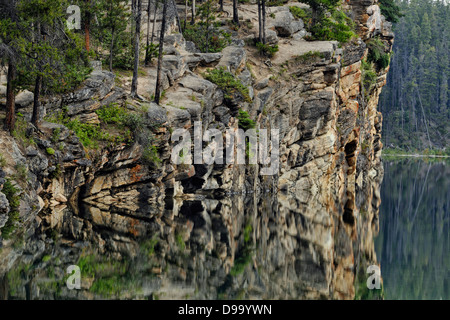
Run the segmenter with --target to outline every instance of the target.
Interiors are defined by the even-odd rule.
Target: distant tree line
[[[386,146],[393,146],[408,150],[442,149],[449,146],[450,138],[450,99],[448,91],[450,76],[449,44],[450,40],[450,6],[443,1],[421,0],[411,0],[394,3],[401,9],[404,16],[398,19],[394,26],[395,39],[392,57],[386,85],[383,89],[379,105],[384,117],[383,134],[383,140]]]

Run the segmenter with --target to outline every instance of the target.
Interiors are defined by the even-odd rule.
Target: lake
[[[381,271],[386,299],[450,299],[450,161],[439,160],[430,162],[412,158],[407,158],[400,161],[394,161],[384,160],[385,174],[381,189],[380,226],[379,236],[375,239],[377,257],[381,265]]]

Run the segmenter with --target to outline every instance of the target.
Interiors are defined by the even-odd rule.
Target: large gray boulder
[[[304,28],[304,24],[301,19],[297,20],[294,17],[291,12],[287,11],[283,11],[281,12],[277,12],[274,19],[272,18],[269,19],[269,25],[272,25],[278,33],[278,36],[284,37],[288,37],[299,31]]]
[[[237,73],[235,72],[244,68],[247,60],[246,52],[244,48],[236,46],[230,46],[225,48],[222,52],[223,56],[218,64],[218,67],[225,67],[229,71],[233,73]]]

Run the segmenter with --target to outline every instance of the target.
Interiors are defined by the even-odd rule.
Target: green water
[[[450,299],[450,161],[434,161],[430,162],[410,158],[398,161],[384,160],[385,175],[381,188],[380,231],[375,241],[377,256],[380,263],[386,299]]]

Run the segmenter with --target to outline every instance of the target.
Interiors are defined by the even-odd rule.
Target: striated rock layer
[[[381,115],[377,110],[378,97],[385,82],[387,70],[378,70],[376,85],[365,90],[360,62],[367,54],[365,41],[378,35],[389,53],[392,47],[393,36],[375,1],[348,1],[344,7],[358,24],[360,38],[340,48],[337,42],[329,41],[308,42],[303,40],[303,23],[293,21],[287,7],[276,8],[275,18],[268,23],[280,50],[272,60],[256,58],[255,51],[238,38],[234,38],[231,45],[218,54],[198,54],[178,33],[167,36],[163,64],[163,86],[166,93],[161,105],[147,104],[144,123],[133,144],[106,147],[96,153],[88,153],[73,134],[64,126],[44,122],[40,132],[35,132],[37,146],[24,149],[4,134],[0,134],[0,144],[15,154],[7,159],[9,176],[17,175],[19,164],[27,167],[29,180],[23,183],[20,214],[25,226],[19,234],[23,244],[17,246],[17,239],[3,240],[0,255],[0,266],[6,297],[49,298],[91,298],[104,296],[102,281],[116,281],[108,294],[114,297],[217,298],[319,298],[352,299],[358,296],[360,279],[368,265],[377,263],[372,240],[378,229],[379,188],[383,174],[380,159],[381,147]],[[280,130],[279,169],[276,175],[261,175],[263,165],[211,164],[175,164],[169,161],[174,144],[170,141],[172,129],[184,128],[193,132],[195,121],[201,121],[202,130],[217,129],[224,135],[227,128],[238,129],[238,109],[247,110],[260,129],[276,129]],[[112,102],[125,104],[123,90],[114,87],[114,74],[95,70],[84,87],[71,94],[44,102],[45,113],[50,114],[64,105],[69,116],[78,116],[81,122],[98,123],[96,110]],[[201,76],[205,67],[223,67],[238,77],[249,90],[250,100],[235,92],[231,97]],[[83,273],[83,291],[69,291],[62,281],[67,266],[72,264],[91,265],[90,273]],[[159,166],[148,165],[141,159],[149,133],[158,152]],[[0,222],[10,210],[0,192]],[[48,156],[48,147],[56,151],[52,157]],[[57,130],[57,139],[49,139]]]

